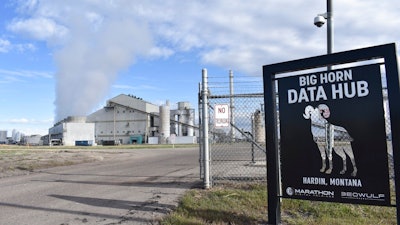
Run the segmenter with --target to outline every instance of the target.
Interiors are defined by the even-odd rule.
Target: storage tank
[[[263,118],[260,110],[256,110],[256,111],[253,116],[254,119],[253,120],[254,137],[256,142],[259,143],[265,143],[265,130],[263,122]]]
[[[190,107],[190,103],[188,102],[178,102],[178,110],[189,109]]]
[[[168,143],[168,139],[170,136],[170,108],[168,100],[165,105],[160,106],[160,127],[159,131],[160,137],[160,144],[163,144]]]
[[[190,102],[178,102],[178,112],[179,126],[178,133],[179,135],[188,136],[194,136],[194,131],[193,127],[194,123],[194,111],[195,110],[191,109]],[[188,126],[182,125],[182,124],[186,124],[190,126]]]
[[[194,123],[194,111],[192,110],[188,110],[189,112],[188,124],[190,125],[187,130],[187,136],[194,136],[194,127],[193,129]]]
[[[1,130],[0,133],[0,144],[6,144],[7,140],[7,131],[5,130]]]

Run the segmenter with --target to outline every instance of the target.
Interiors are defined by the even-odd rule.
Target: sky
[[[230,70],[237,76],[250,77],[261,77],[263,65],[326,54],[326,26],[319,28],[313,25],[314,17],[326,12],[326,1],[316,0],[301,1],[285,0],[255,0],[249,1],[227,0],[69,0],[3,0],[0,7],[0,130],[7,130],[10,137],[13,128],[27,135],[38,134],[45,135],[53,124],[69,116],[84,116],[102,108],[107,100],[120,94],[131,94],[158,105],[163,104],[167,99],[173,105],[181,101],[188,101],[196,109],[197,103],[198,86],[201,81],[201,70],[206,67],[209,75],[228,76]],[[334,51],[337,52],[395,42],[399,53],[400,5],[397,0],[332,0],[334,17]]]

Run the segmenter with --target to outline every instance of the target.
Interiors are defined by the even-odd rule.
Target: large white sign
[[[216,104],[214,108],[215,127],[228,127],[230,122],[229,105],[227,104]]]

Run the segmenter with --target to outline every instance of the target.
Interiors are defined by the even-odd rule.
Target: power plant
[[[130,95],[121,94],[108,100],[105,106],[89,115],[84,117],[71,116],[56,123],[49,131],[48,140],[43,144],[56,145],[65,145],[69,146],[76,145],[106,145],[129,144],[168,144],[197,143],[197,138],[194,131],[195,127],[194,115],[195,111],[191,108],[189,102],[178,102],[178,109],[170,110],[170,104],[168,101],[162,106],[155,105],[135,96]]]

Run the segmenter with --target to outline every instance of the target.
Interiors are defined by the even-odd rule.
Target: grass
[[[136,145],[100,146],[30,146],[8,145],[0,145],[0,177],[13,175],[22,172],[22,174],[36,170],[60,166],[65,166],[89,162],[99,160],[103,160],[102,154],[117,154],[121,151],[140,149],[160,149],[183,148],[198,147],[198,144],[183,144],[171,145],[173,144],[157,145],[140,144]],[[100,152],[97,154],[93,152]]]
[[[209,190],[195,189],[188,192],[182,199],[177,209],[159,222],[164,225],[194,225],[213,224],[218,225],[233,224],[238,225],[267,224],[267,194],[265,185],[254,184],[252,185],[228,186],[214,188]],[[396,213],[395,208],[360,205],[321,202],[287,199],[283,199],[282,204],[282,224],[299,225],[346,225],[350,224],[359,225],[385,225],[396,224]]]
[[[266,224],[268,220],[267,217],[267,193],[265,184],[248,184],[242,185],[218,186],[209,190],[197,189],[190,190],[183,196],[177,209],[173,212],[161,220],[159,224],[168,225],[201,225],[205,224],[224,225],[228,224],[233,225],[239,225]],[[358,205],[308,201],[300,200],[282,199],[282,224],[299,225],[340,225],[344,224],[361,225],[385,225],[396,224],[396,212],[395,208]],[[75,164],[67,159],[60,161],[54,160],[47,154],[46,161],[39,156],[28,156],[37,152],[55,153],[65,152],[65,149],[80,150],[138,149],[149,148],[171,148],[173,145],[135,145],[76,147],[56,146],[52,147],[44,146],[12,146],[0,145],[0,159],[12,162],[9,167],[3,169],[12,170],[18,170],[31,171],[40,168],[45,168],[63,165]],[[176,148],[185,147],[194,147],[198,145],[175,145]],[[2,169],[2,165],[0,165],[0,173]]]
[[[265,218],[266,206],[265,202],[266,196],[266,191],[262,188],[258,186],[250,186],[246,187],[240,186],[242,187],[219,188],[215,188],[208,190],[191,190],[183,197],[178,208],[161,222],[161,224],[168,225],[180,225],[188,224],[193,225],[200,224],[230,224],[257,224],[261,223]]]

